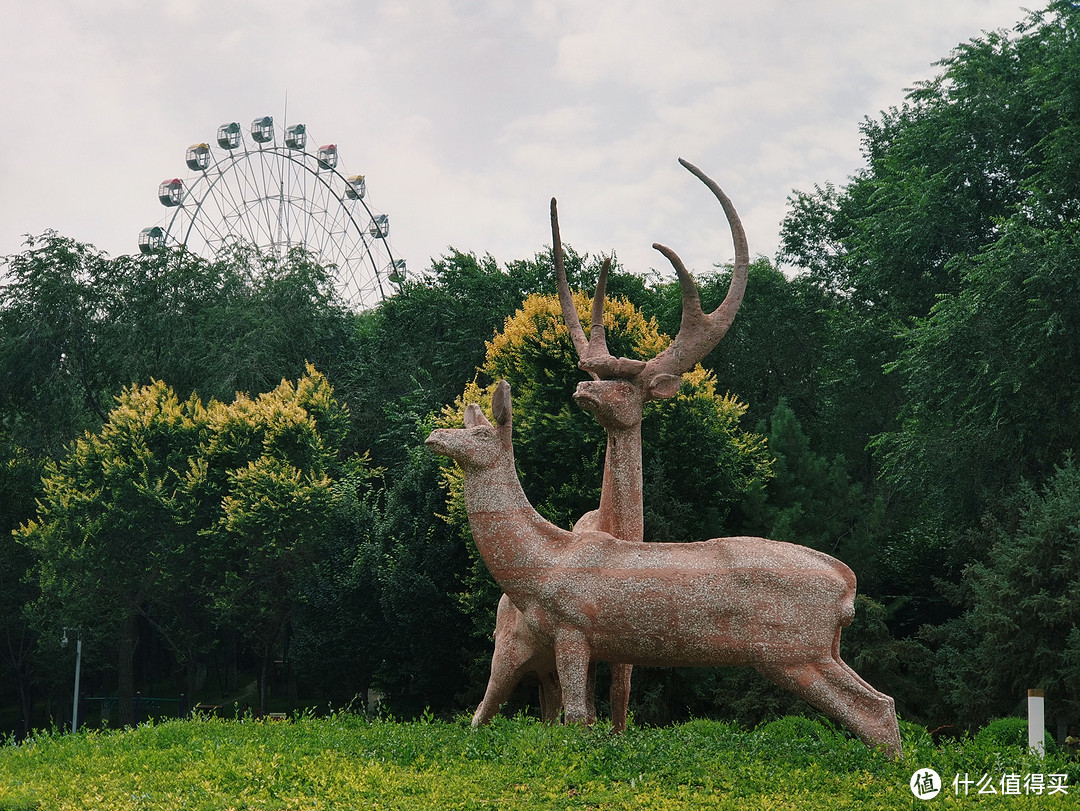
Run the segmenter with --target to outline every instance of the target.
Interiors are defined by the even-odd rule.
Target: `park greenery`
[[[567,527],[598,503],[604,433],[570,398],[580,373],[558,312],[550,251],[507,262],[451,249],[371,311],[353,312],[335,294],[332,272],[299,248],[278,259],[242,245],[210,262],[182,251],[115,257],[51,231],[32,238],[0,268],[0,728],[21,737],[69,718],[74,651],[59,645],[63,627],[83,638],[83,694],[117,699],[83,709],[89,724],[131,725],[139,720],[139,694],[262,712],[365,705],[369,692],[398,717],[454,717],[478,703],[486,679],[497,591],[471,544],[451,469],[423,448],[424,436],[506,377],[514,388],[517,461],[527,495],[549,519]],[[776,262],[761,256],[751,265],[745,301],[728,335],[669,401],[650,404],[643,423],[646,539],[679,541],[745,533],[798,542],[840,557],[859,575],[858,617],[843,637],[844,658],[876,687],[893,696],[905,721],[962,732],[1018,712],[1028,688],[1045,688],[1052,723],[1080,724],[1080,385],[1080,4],[1054,1],[1007,32],[987,32],[957,47],[902,104],[862,122],[864,166],[847,180],[792,193]],[[809,710],[748,671],[635,669],[631,710],[644,726],[707,718],[748,727]],[[648,357],[679,329],[680,287],[666,275],[616,266],[608,283],[610,344],[613,354]],[[568,273],[584,315],[601,258],[567,251]],[[723,300],[731,271],[719,266],[697,276],[707,310]],[[148,741],[187,736],[247,734],[206,721],[197,733],[169,725],[138,733]],[[585,754],[564,790],[596,791]],[[513,698],[511,713],[537,704],[527,686]],[[88,735],[61,757],[106,743]],[[56,740],[37,737],[31,748],[56,748]],[[642,765],[646,786],[662,779]],[[524,725],[525,736],[558,736]]]
[[[909,809],[916,802],[909,787],[912,774],[932,767],[941,778],[941,794],[933,801],[966,808],[1074,808],[1078,765],[1052,749],[1044,759],[1026,751],[1020,728],[1006,718],[973,737],[935,747],[924,729],[904,724],[904,757],[897,761],[869,749],[831,725],[800,717],[779,718],[749,730],[732,723],[701,719],[661,728],[631,724],[624,734],[612,735],[609,724],[586,730],[544,725],[526,717],[499,718],[489,727],[472,731],[465,715],[445,722],[426,715],[413,722],[363,718],[351,713],[335,713],[323,719],[302,715],[287,723],[204,718],[148,724],[126,730],[59,735],[41,733],[19,745],[0,748],[0,810],[15,811],[42,809],[142,809],[160,811],[240,808],[507,809],[705,809]]]

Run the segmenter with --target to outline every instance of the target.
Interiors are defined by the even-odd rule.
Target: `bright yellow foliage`
[[[570,359],[574,351],[557,296],[533,294],[528,297],[516,313],[506,319],[503,330],[487,343],[487,353],[483,370],[493,378],[514,377],[515,359],[539,353],[562,359]],[[660,333],[654,319],[647,319],[628,301],[619,297],[607,300],[603,318],[607,340],[612,354],[647,359],[656,355],[670,344],[670,338]],[[587,338],[591,332],[591,299],[578,292],[573,294],[573,299]]]

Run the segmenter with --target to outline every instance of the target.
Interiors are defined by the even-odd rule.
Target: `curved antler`
[[[557,280],[559,299],[565,322],[569,330],[572,341],[580,359],[588,355],[588,342],[583,331],[569,288],[565,268],[557,211],[557,200],[553,197],[550,204],[550,213],[552,236],[552,248]]]
[[[555,198],[551,202],[551,216],[554,257],[561,308],[579,358],[579,366],[595,379],[638,378],[644,383],[663,375],[680,375],[690,370],[708,354],[726,334],[741,304],[747,282],[749,254],[745,232],[734,205],[716,183],[695,166],[680,158],[678,162],[706,185],[721,204],[732,233],[735,250],[735,261],[729,290],[722,304],[710,314],[703,313],[697,287],[678,255],[667,247],[654,243],[653,247],[667,257],[677,273],[682,291],[682,312],[679,332],[667,348],[647,362],[625,358],[615,358],[608,352],[602,318],[607,275],[610,268],[610,258],[606,259],[600,273],[593,301],[590,337],[586,339],[567,284]]]
[[[682,291],[682,311],[679,331],[670,346],[647,362],[645,374],[648,378],[660,374],[681,374],[691,369],[715,347],[728,331],[741,304],[746,287],[749,262],[748,244],[743,226],[732,202],[716,183],[695,166],[680,158],[679,163],[697,177],[710,189],[723,208],[731,230],[735,249],[735,259],[731,282],[725,299],[712,313],[706,314],[702,311],[698,290],[680,258],[670,249],[657,243],[652,246],[667,258],[676,270]]]
[[[579,367],[588,372],[593,379],[617,378],[632,378],[645,367],[645,362],[627,358],[614,358],[607,348],[603,314],[606,291],[606,280],[610,270],[611,258],[606,256],[600,271],[593,299],[589,337],[586,339],[567,281],[560,233],[558,223],[556,198],[551,199],[551,221],[554,259],[560,304],[573,343],[579,358]]]

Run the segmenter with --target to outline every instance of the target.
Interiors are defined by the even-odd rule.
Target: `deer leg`
[[[610,699],[611,707],[611,716],[613,729],[616,733],[625,731],[630,689],[632,665],[610,664],[611,678]]]
[[[554,646],[558,676],[562,690],[566,724],[589,724],[588,674],[590,667],[590,650],[587,639],[580,631],[570,630],[557,632]]]
[[[595,690],[597,666],[595,662],[590,662],[587,674],[586,691],[586,704],[587,708],[586,719],[586,724],[591,725],[595,723],[597,719],[597,714],[595,700]]]
[[[520,614],[504,594],[500,599],[497,611],[495,634],[495,647],[492,658],[489,678],[484,697],[472,720],[473,727],[488,723],[499,711],[502,704],[506,702],[521,679],[532,667],[531,661],[537,652],[537,646],[534,640],[521,630],[519,622]],[[541,687],[541,711],[544,712],[544,676],[539,672]]]
[[[897,719],[893,699],[869,687],[846,665],[830,658],[819,662],[782,665],[759,668],[760,672],[779,686],[790,691],[850,730],[869,747],[882,747],[889,756],[899,758],[902,751]]]
[[[541,716],[544,723],[552,724],[556,722],[562,709],[562,693],[557,674],[551,671],[537,673],[539,680]]]
[[[497,648],[492,660],[491,671],[484,696],[473,717],[471,725],[475,727],[488,723],[499,711],[502,704],[506,702],[524,674],[510,661],[508,656]]]

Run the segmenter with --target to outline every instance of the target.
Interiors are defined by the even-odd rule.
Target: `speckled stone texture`
[[[552,649],[568,723],[589,722],[588,696],[590,664],[595,661],[666,666],[748,665],[852,730],[864,742],[899,757],[901,744],[892,698],[873,689],[839,658],[840,631],[854,616],[855,577],[843,563],[809,548],[757,538],[727,538],[687,544],[645,544],[619,540],[607,533],[591,530],[575,534],[550,524],[533,509],[522,490],[514,466],[509,385],[501,381],[494,396],[492,425],[474,403],[467,408],[465,429],[436,429],[426,441],[431,450],[455,459],[464,468],[466,504],[474,540],[492,575],[521,615],[521,623],[536,642]]]

